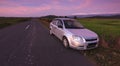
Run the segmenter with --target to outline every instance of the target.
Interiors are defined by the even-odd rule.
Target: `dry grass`
[[[27,18],[18,18],[6,17],[0,17],[0,28],[2,28],[15,24],[26,21],[29,19]]]

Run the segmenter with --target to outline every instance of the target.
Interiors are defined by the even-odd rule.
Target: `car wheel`
[[[64,37],[63,39],[63,43],[66,48],[69,48],[69,43],[67,39],[67,38]]]

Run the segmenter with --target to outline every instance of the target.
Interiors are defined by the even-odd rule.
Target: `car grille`
[[[88,48],[94,48],[96,46],[97,42],[95,43],[89,43],[87,47]]]
[[[87,41],[96,41],[98,39],[96,38],[92,39],[84,39]]]

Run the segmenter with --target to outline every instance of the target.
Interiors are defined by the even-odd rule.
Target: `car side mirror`
[[[62,25],[58,25],[59,28],[63,28],[63,26]]]

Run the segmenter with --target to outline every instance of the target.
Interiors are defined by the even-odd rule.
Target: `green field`
[[[88,18],[86,19],[78,19],[80,22],[81,23],[86,27],[90,29],[95,31],[96,32],[100,35],[102,34],[103,35],[108,35],[116,36],[120,36],[120,28],[119,30],[120,26],[120,19],[94,19],[96,18],[92,19]],[[115,35],[113,35],[113,34],[114,34]]]
[[[119,40],[120,36],[120,19],[102,19],[90,18],[86,18],[84,19],[79,19],[77,20],[81,22],[79,23],[82,23],[85,27],[90,29],[96,32],[102,40],[103,40],[108,44],[110,45],[108,46],[114,48],[119,42],[115,40]]]
[[[89,58],[89,60],[96,64],[98,65],[96,66],[120,66],[120,62],[119,64],[120,58],[120,43],[119,45],[120,41],[120,19],[108,19],[102,18],[104,19],[100,18],[80,18],[82,19],[77,19],[79,22],[87,28],[95,32],[99,35],[100,39],[99,46],[98,48],[92,50],[82,51],[80,53],[85,56]],[[49,23],[50,23],[49,19],[45,18],[44,19],[40,19],[40,23],[41,21],[48,29],[49,27]]]

